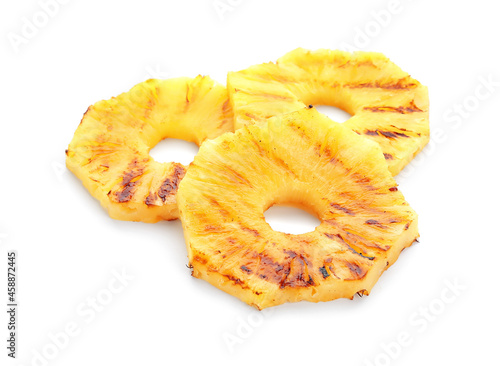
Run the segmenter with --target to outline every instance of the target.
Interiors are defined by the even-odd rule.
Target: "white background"
[[[40,1],[2,1],[0,8],[1,39],[0,76],[1,161],[0,180],[0,276],[5,276],[7,250],[16,249],[19,257],[19,358],[13,362],[6,357],[6,279],[1,279],[0,365],[156,365],[169,363],[236,365],[264,364],[381,365],[497,364],[500,326],[498,284],[499,207],[498,158],[500,83],[499,20],[493,1],[460,1],[402,0],[395,8],[390,1],[307,1],[221,0],[231,8],[219,16],[212,1],[123,1],[71,0],[44,16]],[[116,95],[147,78],[208,75],[225,84],[226,72],[273,60],[295,48],[339,48],[348,44],[363,50],[381,51],[430,89],[432,142],[399,176],[400,189],[419,215],[421,238],[381,278],[369,297],[315,304],[305,303],[288,304],[260,312],[202,281],[191,277],[180,221],[148,224],[112,221],[70,172],[64,168],[65,150],[86,108],[97,101]],[[125,271],[132,278],[99,312],[90,310],[87,299],[104,294],[115,272]],[[36,30],[27,33],[25,22],[37,22]],[[67,326],[74,328],[71,337],[61,335]],[[15,47],[14,36],[25,40]],[[448,283],[458,283],[452,293]],[[482,84],[490,78],[489,90]],[[394,344],[406,336],[402,346]]]

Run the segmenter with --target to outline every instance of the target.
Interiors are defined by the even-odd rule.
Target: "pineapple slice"
[[[306,109],[269,119],[265,122],[244,127],[231,134],[226,134],[203,144],[180,185],[177,197],[193,276],[203,279],[226,292],[259,309],[284,303],[305,300],[315,302],[344,298],[352,298],[355,293],[368,294],[380,276],[418,236],[416,215],[397,188],[378,145],[361,137],[339,124],[332,124],[328,118],[315,110]],[[273,231],[264,219],[264,212],[274,204],[293,205],[312,212],[321,220],[321,224],[312,232],[296,235]]]
[[[309,51],[302,49],[297,49],[285,55],[276,62],[257,65],[241,71],[228,73],[228,90],[235,117],[235,128],[265,120],[269,117],[298,110],[307,105],[333,105],[346,111],[353,116],[343,124],[355,132],[378,143],[381,147],[392,174],[397,175],[429,141],[428,90],[380,53],[362,52],[351,53],[327,50]]]
[[[204,140],[214,138],[225,132],[233,131],[233,116],[229,103],[226,88],[207,77],[199,76],[195,78],[179,78],[163,80],[152,79],[136,85],[129,91],[109,100],[99,102],[88,109],[76,131],[67,151],[67,167],[78,177],[93,196],[97,198],[112,218],[121,220],[140,221],[153,223],[162,220],[172,220],[178,218],[176,195],[179,182],[185,175],[186,167],[178,163],[160,163],[151,158],[148,151],[164,138],[183,139],[200,145]]]

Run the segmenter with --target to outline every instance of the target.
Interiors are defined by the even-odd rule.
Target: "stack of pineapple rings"
[[[259,309],[302,300],[316,302],[369,293],[380,276],[418,236],[417,216],[405,200],[393,178],[429,141],[428,98],[427,89],[381,54],[365,52],[350,53],[326,50],[310,51],[298,48],[273,63],[258,65],[228,75],[227,89],[207,77],[149,80],[114,98],[96,103],[85,114],[67,151],[67,166],[115,219],[151,222],[181,218],[192,274]],[[297,235],[274,231],[265,221],[264,211],[276,204],[295,205],[314,213],[322,222],[313,232]],[[149,156],[149,150],[164,138],[178,138],[197,143],[201,148],[189,168],[177,163],[158,163]],[[335,105],[353,115],[347,122],[340,124],[317,112],[313,105]]]

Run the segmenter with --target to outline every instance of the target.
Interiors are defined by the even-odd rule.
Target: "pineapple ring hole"
[[[186,141],[181,139],[169,138],[164,138],[149,151],[150,156],[156,161],[160,163],[175,162],[187,166],[191,163],[198,152],[199,148],[195,143]]]
[[[265,222],[275,231],[291,234],[303,234],[314,231],[321,223],[318,217],[302,209],[295,206],[283,205],[274,205],[264,212]]]
[[[326,105],[314,105],[317,111],[325,115],[334,121],[339,123],[343,123],[350,119],[353,115],[340,108],[334,106]]]

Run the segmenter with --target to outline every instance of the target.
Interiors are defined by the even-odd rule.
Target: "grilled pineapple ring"
[[[99,102],[88,109],[76,131],[67,151],[67,167],[82,181],[84,185],[109,213],[112,218],[122,220],[153,222],[178,218],[176,195],[178,184],[185,174],[187,168],[178,163],[160,163],[151,158],[148,151],[164,138],[174,138],[186,140],[200,145],[204,140],[214,138],[225,132],[233,130],[232,112],[229,106],[226,88],[207,77],[199,76],[195,78],[179,78],[163,80],[152,79],[134,86],[130,91],[109,100]]]
[[[178,193],[178,202],[193,276],[203,279],[247,303],[260,309],[284,303],[305,300],[314,302],[331,300],[343,297],[352,298],[355,293],[368,294],[383,271],[393,264],[403,249],[411,245],[417,236],[417,216],[398,190],[385,162],[378,145],[331,121],[314,109],[303,110],[273,118],[263,123],[244,127],[233,134],[226,134],[203,144],[181,183]],[[273,231],[264,219],[264,212],[274,204],[292,204],[314,212],[322,223],[312,232],[296,235]]]
[[[297,49],[280,58],[277,62],[253,66],[245,70],[228,74],[228,90],[235,116],[235,128],[261,121],[272,116],[301,109],[307,105],[333,105],[346,111],[353,116],[344,125],[361,135],[378,143],[381,147],[392,174],[396,175],[429,142],[428,95],[427,89],[380,53],[362,52],[351,53],[327,50],[310,51],[302,49]]]

